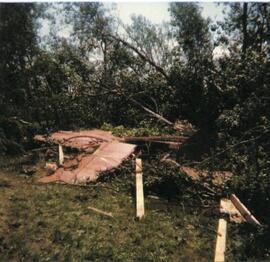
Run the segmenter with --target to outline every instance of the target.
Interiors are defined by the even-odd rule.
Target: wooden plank
[[[225,260],[226,241],[227,227],[227,221],[224,219],[219,219],[218,228],[216,245],[214,262],[224,262]]]
[[[140,219],[144,216],[145,211],[144,206],[144,194],[143,189],[142,164],[142,160],[140,159],[136,159],[135,164],[136,162],[136,217]]]
[[[251,213],[241,201],[237,198],[235,194],[232,194],[230,198],[230,199],[234,205],[239,211],[241,214],[245,219],[247,221],[250,223],[258,225],[262,225],[260,223]]]
[[[59,164],[62,165],[63,165],[64,159],[64,154],[62,145],[59,144],[59,148],[58,146],[59,152]]]

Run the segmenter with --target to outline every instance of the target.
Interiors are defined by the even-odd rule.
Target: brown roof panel
[[[111,141],[109,142],[103,142],[97,150],[93,154],[89,154],[83,155],[77,167],[74,169],[59,168],[53,175],[46,177],[40,179],[39,182],[46,183],[54,182],[59,181],[66,183],[71,184],[83,183],[91,181],[95,181],[102,172],[109,171],[113,169],[118,168],[124,160],[128,158],[128,156],[132,154],[136,146],[131,144],[123,143],[116,141]]]

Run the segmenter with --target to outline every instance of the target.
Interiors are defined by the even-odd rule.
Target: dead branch
[[[144,110],[152,115],[158,119],[166,123],[171,126],[175,125],[173,123],[162,116],[156,113],[148,108],[144,106],[140,103],[134,99],[132,98],[130,98],[130,102],[131,101],[135,104],[142,108]]]
[[[135,47],[131,44],[124,40],[111,34],[106,36],[110,37],[116,41],[120,42],[125,46],[129,48],[135,52],[140,58],[147,62],[157,70],[155,71],[157,71],[163,75],[168,82],[169,82],[169,77],[163,68],[158,65],[151,59],[142,53],[139,49]]]

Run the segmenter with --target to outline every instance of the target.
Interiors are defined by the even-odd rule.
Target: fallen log
[[[137,136],[131,137],[124,137],[123,140],[125,142],[161,142],[159,143],[166,142],[183,142],[188,138],[184,136],[176,136],[164,135],[162,136],[149,136],[135,137]]]

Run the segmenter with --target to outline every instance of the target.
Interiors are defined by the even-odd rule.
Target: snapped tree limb
[[[121,39],[120,37],[116,37],[116,36],[110,34],[106,36],[111,37],[111,38],[118,42],[120,42],[125,46],[129,48],[135,52],[140,58],[147,62],[157,70],[155,71],[157,71],[163,75],[168,82],[169,82],[169,77],[163,68],[155,63],[155,62],[144,54],[137,48],[125,40]]]
[[[162,116],[156,113],[148,108],[144,106],[140,103],[132,98],[130,98],[130,102],[131,101],[135,104],[142,108],[145,111],[149,113],[158,119],[166,123],[171,126],[175,125],[173,123]]]

